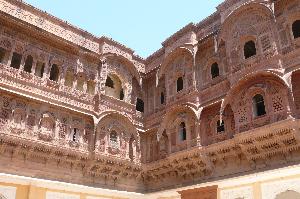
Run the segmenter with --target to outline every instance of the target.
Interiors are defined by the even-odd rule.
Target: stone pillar
[[[46,60],[44,69],[43,74],[43,79],[45,79],[49,78],[50,74],[51,67],[50,58],[50,54],[49,54]]]
[[[87,91],[87,81],[85,79],[83,86],[83,92],[86,93]]]
[[[8,58],[7,65],[10,66],[11,64],[13,54],[15,50],[16,44],[16,42],[13,42],[11,50]]]
[[[31,70],[31,74],[33,74],[34,76],[35,72],[37,63],[37,59],[36,61],[34,58]]]
[[[188,125],[187,121],[185,121],[186,127],[186,136],[187,144],[187,148],[190,148],[191,146],[191,140],[192,142],[191,137],[191,128],[190,123],[188,126],[187,123]]]
[[[197,147],[199,147],[203,144],[201,144],[201,140],[200,131],[201,133],[200,128],[200,122],[196,122],[195,127],[196,138],[197,136],[196,140],[197,138]]]

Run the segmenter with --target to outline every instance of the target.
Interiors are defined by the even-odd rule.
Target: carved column
[[[46,59],[46,61],[43,73],[43,79],[45,79],[49,78],[50,74],[50,70],[51,64],[50,62],[51,56],[50,53]]]
[[[31,74],[33,74],[34,76],[37,62],[34,58],[31,70]]]
[[[85,79],[83,86],[83,92],[86,93],[87,91],[87,81]]]
[[[195,131],[197,138],[196,137],[197,141],[197,146],[200,147],[201,145],[200,129],[200,122],[197,122],[196,120],[195,125]]]
[[[187,148],[190,148],[191,146],[191,140],[192,142],[191,137],[191,133],[192,133],[191,129],[191,125],[187,123],[187,121],[184,122],[188,125],[186,125],[186,129],[187,135],[186,133],[187,144]]]
[[[126,159],[130,160],[128,159],[130,159],[129,154],[129,149],[130,145],[129,147],[130,138],[126,136],[123,137],[125,138],[123,138],[125,142],[126,148],[126,156],[125,154]]]
[[[16,44],[15,40],[12,45],[11,51],[9,57],[8,58],[7,65],[10,66],[11,64],[13,54],[15,50]]]

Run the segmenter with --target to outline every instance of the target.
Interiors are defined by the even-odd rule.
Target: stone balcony
[[[132,121],[134,125],[141,129],[144,127],[144,114],[138,111],[136,111],[136,109],[135,105],[126,102],[122,100],[117,99],[113,97],[105,95],[102,94],[100,97],[99,110],[106,111],[117,111],[128,117]]]
[[[0,84],[2,87],[27,96],[41,100],[46,100],[55,104],[65,106],[85,112],[92,113],[94,110],[94,104],[93,100],[94,96],[79,91],[73,90],[66,86],[60,85],[56,82],[52,81],[48,79],[38,77],[34,75],[11,67],[1,64],[0,65]]]
[[[292,160],[293,156],[297,155],[300,145],[300,137],[299,126],[300,120],[294,119],[287,119],[275,123],[247,131],[237,134],[231,139],[206,146],[196,146],[182,151],[169,154],[166,158],[147,164],[143,168],[143,178],[155,189],[155,184],[162,179],[164,179],[165,186],[177,186],[172,182],[179,182],[178,179],[183,183],[193,181],[202,181],[213,177],[215,178],[226,175],[231,175],[235,173],[246,172],[260,168],[266,168],[269,166],[279,166]],[[282,156],[285,158],[277,158]],[[240,167],[241,163],[244,167]]]
[[[96,95],[91,95],[87,93],[72,88],[58,83],[45,78],[41,78],[30,73],[13,68],[3,64],[0,64],[0,85],[5,89],[33,98],[40,100],[44,100],[57,105],[62,106],[86,113],[91,114],[99,114],[99,106],[97,110],[95,100]],[[135,110],[135,106],[134,105],[105,95],[101,95],[100,104],[102,110],[109,110],[118,111],[124,113],[133,119],[134,123],[142,128],[143,128],[143,114]]]
[[[50,132],[43,129],[33,128],[27,126],[14,124],[10,122],[4,125],[1,125],[0,141],[1,149],[1,153],[4,153],[10,151],[12,155],[16,156],[21,155],[23,156],[25,160],[36,157],[41,158],[46,160],[50,160],[58,162],[77,163],[87,160],[89,157],[89,148],[88,143],[80,142],[75,142],[69,141],[65,138],[59,138],[54,132]]]

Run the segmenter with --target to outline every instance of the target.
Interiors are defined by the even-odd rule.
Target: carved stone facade
[[[129,48],[106,37],[98,38],[18,0],[0,0],[0,172],[97,187],[146,193],[197,184],[212,180],[283,167],[299,164],[300,130],[300,0],[227,0],[217,7],[217,11],[199,24],[189,24],[162,43],[163,47],[146,59],[140,58]],[[251,185],[222,191],[221,198],[254,198]],[[292,195],[300,190],[283,188],[283,195],[278,196],[274,193],[261,192],[267,196],[280,198]],[[180,189],[181,198],[195,198],[200,190],[195,188],[188,192]],[[218,185],[202,189],[208,191],[205,198],[217,198]],[[73,198],[69,194],[49,192],[47,198]]]

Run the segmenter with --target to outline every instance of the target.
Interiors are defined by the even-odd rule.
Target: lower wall
[[[147,194],[142,194],[131,192],[110,190],[108,189],[96,188],[73,184],[53,181],[26,177],[0,173],[0,199],[145,199],[178,199],[182,198],[189,199],[205,197],[205,199],[290,199],[300,199],[300,165],[297,165],[289,167],[237,177],[186,187],[153,193]]]
[[[96,188],[85,186],[53,181],[19,176],[1,173],[0,174],[0,199],[113,199],[129,199],[143,198],[143,194],[136,193],[132,192],[109,190],[109,189]]]
[[[147,199],[178,199],[182,198],[186,199],[185,195],[191,195],[190,199],[197,198],[201,199],[201,197],[208,199],[279,199],[300,199],[300,165],[297,165],[289,167],[263,172],[221,180],[216,181],[187,187],[147,194]],[[212,187],[216,187],[217,196],[212,195]],[[208,191],[208,193],[205,193],[205,187]]]

